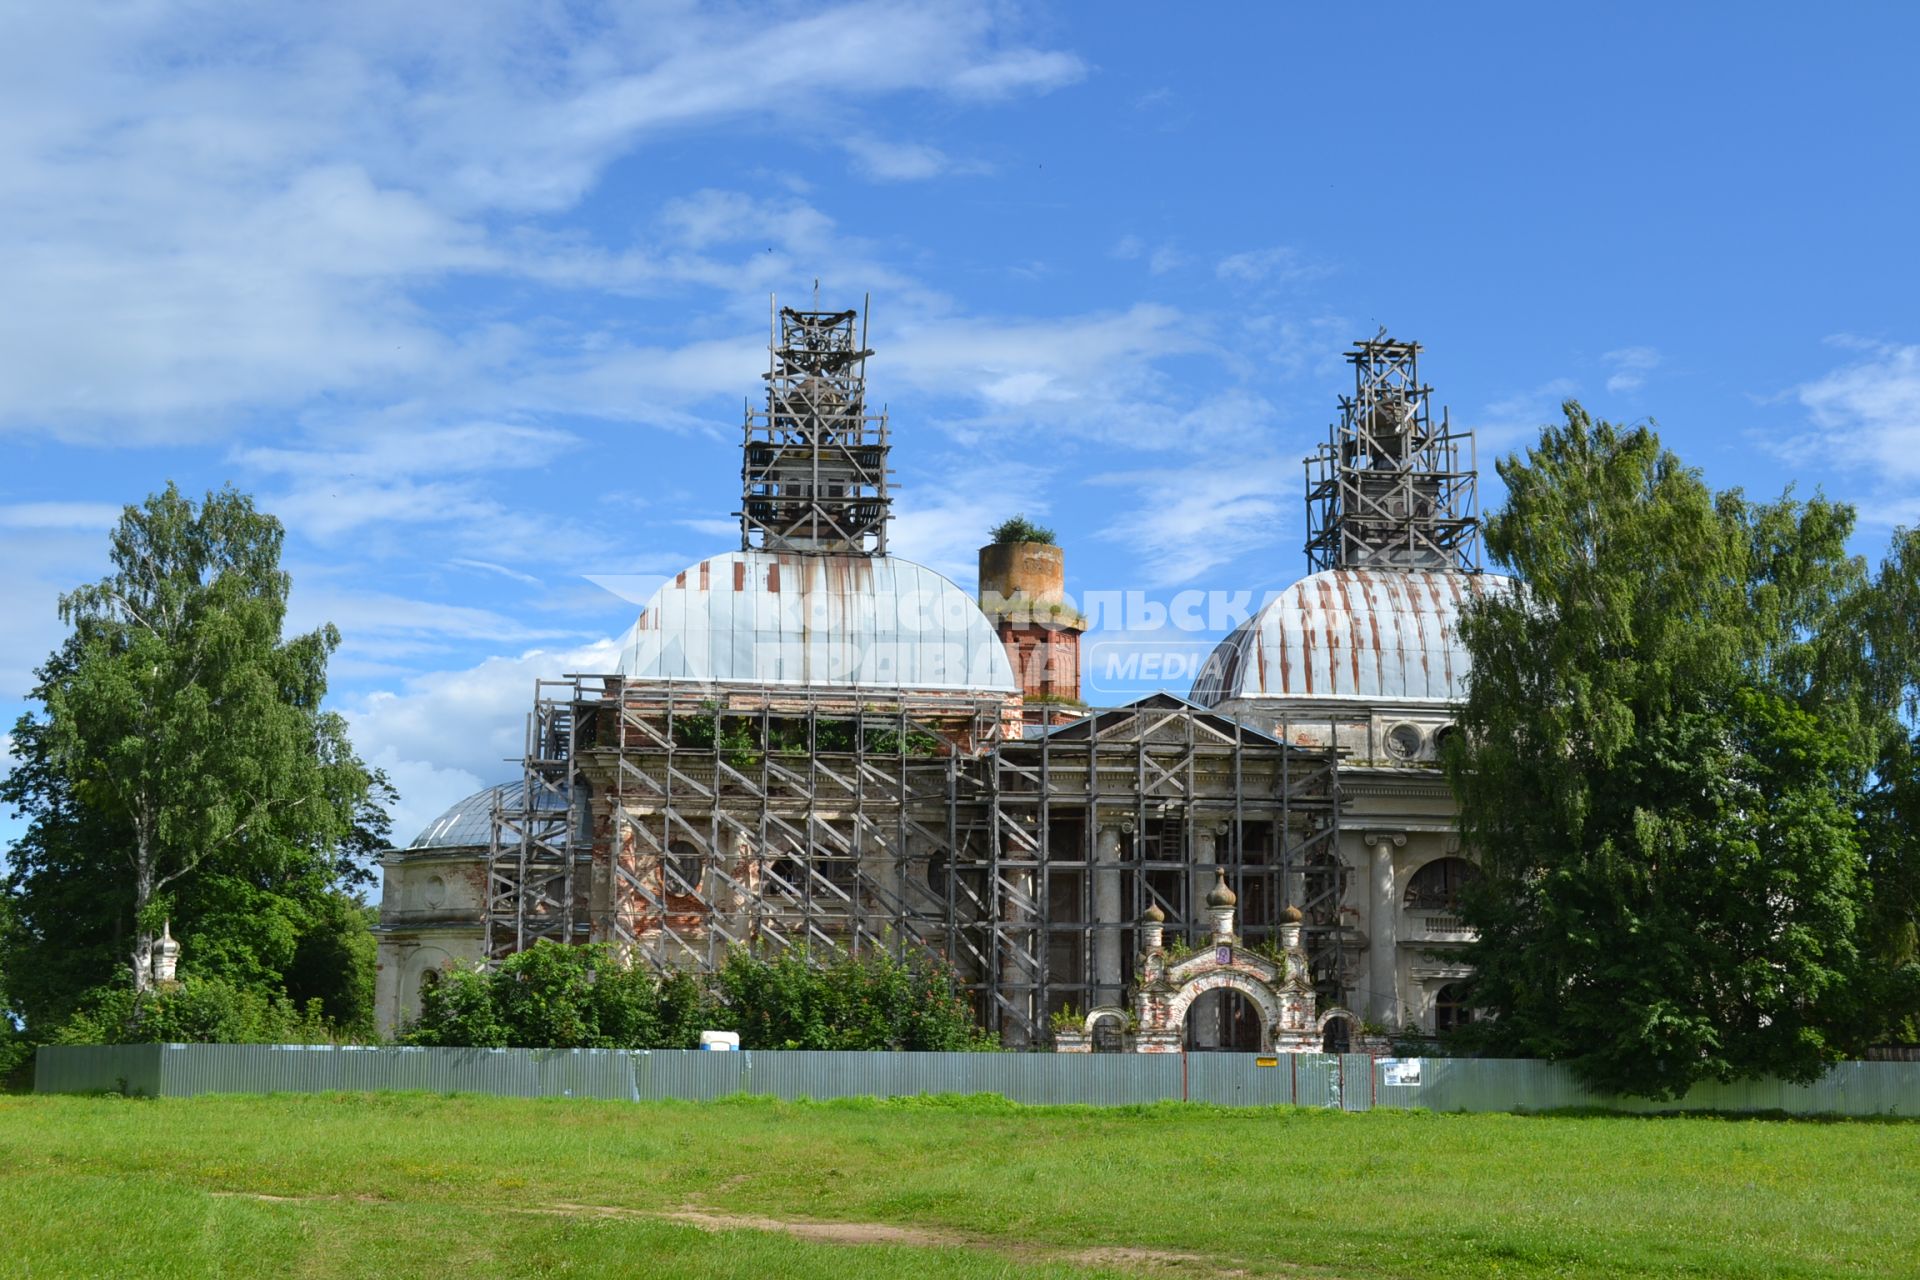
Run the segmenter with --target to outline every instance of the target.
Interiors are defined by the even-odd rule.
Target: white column
[[[1121,873],[1119,869],[1121,826],[1101,826],[1098,832],[1093,873],[1093,982],[1099,989],[1089,1002],[1098,1004],[1118,1003],[1124,982],[1121,948]]]
[[[1195,828],[1195,845],[1191,862],[1189,897],[1189,923],[1197,925],[1206,920],[1205,898],[1215,882],[1215,871],[1212,865],[1218,861],[1219,839],[1226,829],[1224,825],[1202,824]]]
[[[1029,904],[1033,894],[1033,872],[1024,868],[1013,868],[1002,872],[1010,888],[1002,890],[1003,905],[1002,920],[1017,927],[1005,931],[1002,938],[1001,975],[1003,989],[1024,1005],[1027,1017],[1036,1019],[1041,1011],[1034,1008],[1028,993],[1038,980],[1031,948],[1037,944],[1032,928],[1034,916]],[[1002,1026],[1002,1042],[1010,1048],[1024,1048],[1028,1042],[1027,1032],[1013,1021]]]
[[[1397,936],[1398,907],[1393,864],[1393,850],[1406,844],[1405,834],[1370,832],[1363,837],[1370,850],[1368,956],[1367,992],[1365,1006],[1367,1018],[1389,1025],[1397,1024],[1401,1012],[1397,989]]]

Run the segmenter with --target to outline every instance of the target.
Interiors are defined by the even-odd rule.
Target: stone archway
[[[1244,973],[1217,969],[1191,978],[1168,1000],[1165,1023],[1169,1027],[1184,1032],[1188,1015],[1196,1000],[1207,993],[1218,990],[1231,990],[1247,997],[1258,1011],[1260,1022],[1260,1051],[1273,1049],[1275,1028],[1281,1018],[1281,1003],[1270,985]]]
[[[1357,1048],[1362,1034],[1362,1023],[1357,1016],[1345,1008],[1336,1007],[1323,1012],[1315,1023],[1315,1033],[1319,1038],[1322,1052],[1349,1052]],[[1335,1027],[1336,1022],[1344,1023],[1344,1027]]]

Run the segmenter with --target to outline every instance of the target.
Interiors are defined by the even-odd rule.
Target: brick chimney
[[[1054,725],[1080,718],[1086,708],[1080,699],[1080,635],[1088,624],[1066,599],[1064,587],[1064,556],[1060,546],[1038,542],[1003,542],[982,547],[979,552],[980,607],[993,620],[1025,699],[1024,715],[1027,724]]]

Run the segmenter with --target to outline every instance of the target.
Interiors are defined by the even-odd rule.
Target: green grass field
[[[811,1104],[756,1102],[630,1104],[407,1095],[146,1100],[0,1097],[0,1272],[11,1275],[294,1275],[762,1277],[1299,1276],[1920,1276],[1920,1124],[1216,1109],[1175,1104],[1129,1109],[1019,1108],[989,1099]]]

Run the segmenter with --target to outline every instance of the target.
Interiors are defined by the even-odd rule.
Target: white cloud
[[[1298,506],[1299,466],[1297,459],[1269,455],[1200,462],[1185,468],[1109,474],[1094,477],[1092,482],[1126,488],[1133,494],[1102,534],[1138,552],[1142,581],[1128,586],[1199,585],[1204,574],[1254,549],[1274,546]]]
[[[1045,92],[1078,82],[1087,73],[1084,65],[1077,57],[1063,52],[1022,49],[964,68],[951,76],[950,87],[961,95],[982,98],[1001,98],[1020,92]]]
[[[562,465],[583,442],[571,432],[511,424],[477,422],[445,427],[419,426],[401,412],[312,430],[316,443],[306,447],[254,447],[237,449],[229,456],[246,471],[280,480],[285,488],[263,494],[260,505],[301,535],[332,546],[351,540],[362,552],[419,554],[418,529],[434,528],[446,539],[453,558],[494,562],[531,559],[536,548],[564,546],[581,555],[605,550],[607,545],[572,516],[549,516],[515,499],[511,484],[503,496],[489,492],[489,478],[497,473],[520,479]]]
[[[345,708],[356,749],[368,762],[386,769],[402,793],[394,814],[394,838],[404,842],[452,803],[486,785],[518,777],[527,715],[532,709],[536,678],[554,678],[572,672],[610,672],[617,667],[621,642],[604,638],[573,649],[532,649],[515,657],[493,657],[469,668],[414,677],[396,691],[375,693]]]
[[[1165,357],[1209,350],[1198,321],[1174,309],[1156,304],[1138,304],[1124,311],[1038,320],[940,317],[905,321],[885,347],[887,375],[922,390],[973,402],[980,411],[972,421],[945,424],[961,432],[1039,424],[1084,438],[1158,449],[1177,448],[1193,443],[1176,430],[1181,411],[1169,404],[1157,365]]]
[[[982,173],[985,167],[976,162],[958,162],[938,148],[922,143],[886,141],[863,134],[845,139],[842,145],[854,160],[856,167],[864,176],[877,181],[915,181],[928,179],[949,173]]]
[[[1149,273],[1156,276],[1168,274],[1187,264],[1190,260],[1186,254],[1172,245],[1163,245],[1153,251],[1148,260]]]
[[[977,579],[978,549],[987,542],[989,530],[1017,512],[1041,520],[1051,510],[1047,495],[1052,473],[1043,466],[1005,459],[982,463],[963,459],[930,460],[929,483],[913,483],[913,475],[901,489],[889,531],[889,551],[929,566],[963,587],[971,588]]]
[[[543,580],[532,575],[521,572],[502,565],[484,561],[462,558],[455,558],[448,561],[450,565],[499,576],[533,586],[544,586]]]
[[[1870,344],[1848,341],[1835,344],[1866,351],[1866,357],[1793,389],[1816,427],[1825,454],[1845,466],[1872,470],[1882,480],[1909,483],[1920,479],[1920,345]],[[1911,498],[1891,504],[1911,511]],[[1889,502],[1905,495],[1888,495]]]
[[[419,600],[377,591],[343,591],[326,585],[295,590],[290,601],[288,627],[299,632],[330,621],[350,640],[360,637],[437,637],[478,640],[507,645],[568,636],[568,632],[534,627],[494,610],[472,606]]]
[[[261,473],[310,477],[383,477],[456,474],[496,470],[520,470],[545,466],[580,445],[579,439],[567,431],[493,422],[472,422],[448,427],[390,430],[380,423],[375,433],[346,447],[337,439],[315,448],[252,447],[235,450],[231,457],[245,467]]]
[[[1220,259],[1215,268],[1215,275],[1223,281],[1240,284],[1283,284],[1324,275],[1324,270],[1306,263],[1297,250],[1283,245],[1231,254]]]
[[[124,510],[123,506],[107,503],[79,502],[33,502],[0,505],[0,528],[26,529],[89,530],[108,530],[117,523]]]
[[[1637,391],[1645,384],[1647,374],[1661,363],[1660,353],[1655,348],[1644,346],[1633,346],[1607,352],[1601,359],[1615,370],[1609,377],[1605,385],[1608,392],[1618,394]]]
[[[493,317],[423,310],[414,299],[419,288],[470,275],[630,289],[696,282],[761,289],[774,265],[744,254],[730,262],[647,242],[610,250],[551,233],[537,217],[573,207],[614,160],[667,133],[729,122],[779,135],[827,121],[851,131],[858,109],[894,94],[930,94],[977,100],[1050,90],[1085,74],[1077,57],[1023,45],[998,7],[963,3],[853,4],[796,16],[683,5],[498,8],[431,0],[399,7],[362,0],[285,12],[156,2],[103,13],[80,6],[41,6],[12,20],[0,60],[0,253],[8,262],[8,306],[0,316],[0,424],[81,438],[183,440],[221,434],[241,415],[327,397],[462,396],[500,382],[498,355],[531,339]],[[868,158],[878,175],[903,177],[952,162],[912,143],[876,143]],[[808,213],[796,208],[776,247],[805,244]]]
[[[69,630],[57,615],[60,594],[107,572],[105,529],[121,514],[116,507],[106,524],[91,526],[74,522],[17,526],[0,538],[0,615],[0,700],[23,698],[34,684],[33,672],[61,642]]]
[[[1577,383],[1565,377],[1549,380],[1534,387],[1506,395],[1487,404],[1477,422],[1462,424],[1473,428],[1481,448],[1489,453],[1534,439],[1542,427],[1560,419],[1559,406],[1577,390]]]

